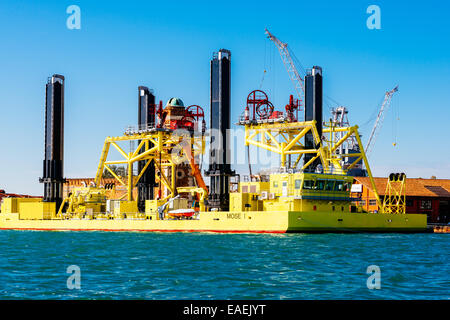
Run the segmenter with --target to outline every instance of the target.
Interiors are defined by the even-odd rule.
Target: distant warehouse
[[[429,223],[446,223],[450,222],[450,179],[435,179],[407,178],[406,183],[406,213],[418,213],[427,214]],[[356,204],[362,206],[366,211],[381,210],[378,206],[368,177],[355,177],[354,183],[352,187],[352,197],[357,199]],[[374,180],[382,201],[386,190],[387,178],[382,178],[376,177]]]

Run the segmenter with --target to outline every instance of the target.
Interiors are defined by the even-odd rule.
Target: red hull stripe
[[[200,232],[223,233],[286,233],[286,230],[271,230],[273,231],[265,230],[192,230],[188,229],[184,230],[178,230],[156,229],[84,229],[62,228],[0,228],[0,230],[23,230],[46,231],[97,231],[126,232]]]

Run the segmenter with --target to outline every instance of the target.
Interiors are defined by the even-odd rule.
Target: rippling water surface
[[[66,232],[0,231],[0,299],[450,299],[450,269],[449,234],[292,234],[281,235],[241,234],[100,232]],[[369,276],[366,272],[369,265],[378,265],[381,270],[381,289],[368,290],[366,282]],[[81,289],[68,290],[66,281],[70,275],[66,271],[69,265],[78,265],[81,271]]]

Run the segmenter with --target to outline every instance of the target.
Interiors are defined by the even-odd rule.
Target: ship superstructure
[[[261,148],[280,156],[279,169],[266,176],[253,175],[250,168],[250,180],[239,182],[237,190],[230,192],[230,177],[237,175],[230,166],[227,131],[230,127],[230,51],[222,49],[211,59],[211,105],[210,128],[207,132],[204,109],[194,104],[186,107],[180,98],[170,98],[164,107],[162,101],[156,104],[154,92],[143,86],[138,88],[138,126],[127,128],[123,135],[105,138],[94,183],[73,189],[64,199],[55,198],[33,199],[3,198],[0,216],[0,229],[64,230],[156,231],[175,232],[181,231],[248,232],[280,233],[285,232],[424,232],[426,228],[426,215],[404,214],[404,199],[401,195],[405,175],[391,175],[392,189],[388,199],[379,199],[357,126],[338,125],[336,121],[322,122],[322,68],[316,66],[306,72],[305,81],[304,119],[299,119],[300,101],[290,96],[284,111],[276,111],[267,94],[259,90],[252,91],[247,98],[247,105],[237,123],[245,128],[244,146]],[[366,212],[354,204],[350,194],[353,178],[349,173],[356,165],[365,167],[382,212]],[[44,183],[52,183],[58,194],[62,178],[62,158],[48,159],[46,151],[46,160],[60,160],[55,166],[61,169],[52,176],[46,175],[48,168],[44,168]],[[123,198],[114,198],[114,184],[101,185],[102,177],[106,172],[128,191]],[[211,143],[208,169],[205,174],[210,180],[209,187],[204,180],[199,159],[205,152],[205,141],[208,137]],[[125,174],[119,175],[113,166],[124,166]],[[350,143],[354,146],[352,153],[342,146]],[[125,146],[134,146],[129,152]],[[113,158],[112,149],[118,157]]]

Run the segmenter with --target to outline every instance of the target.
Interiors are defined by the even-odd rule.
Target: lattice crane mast
[[[393,94],[398,91],[398,84],[396,87],[391,90],[386,92],[385,95],[383,102],[379,111],[378,114],[376,121],[373,128],[368,140],[367,144],[365,148],[366,153],[367,157],[370,153],[375,142],[375,141],[380,129],[381,129],[385,114],[388,109],[390,105]]]
[[[295,57],[288,47],[288,44],[281,41],[279,39],[269,32],[266,27],[265,32],[270,40],[274,42],[278,49],[280,53],[282,59],[290,78],[294,85],[296,91],[299,98],[299,102],[303,101],[304,93],[304,86],[303,79],[300,75],[294,62],[293,57]]]

